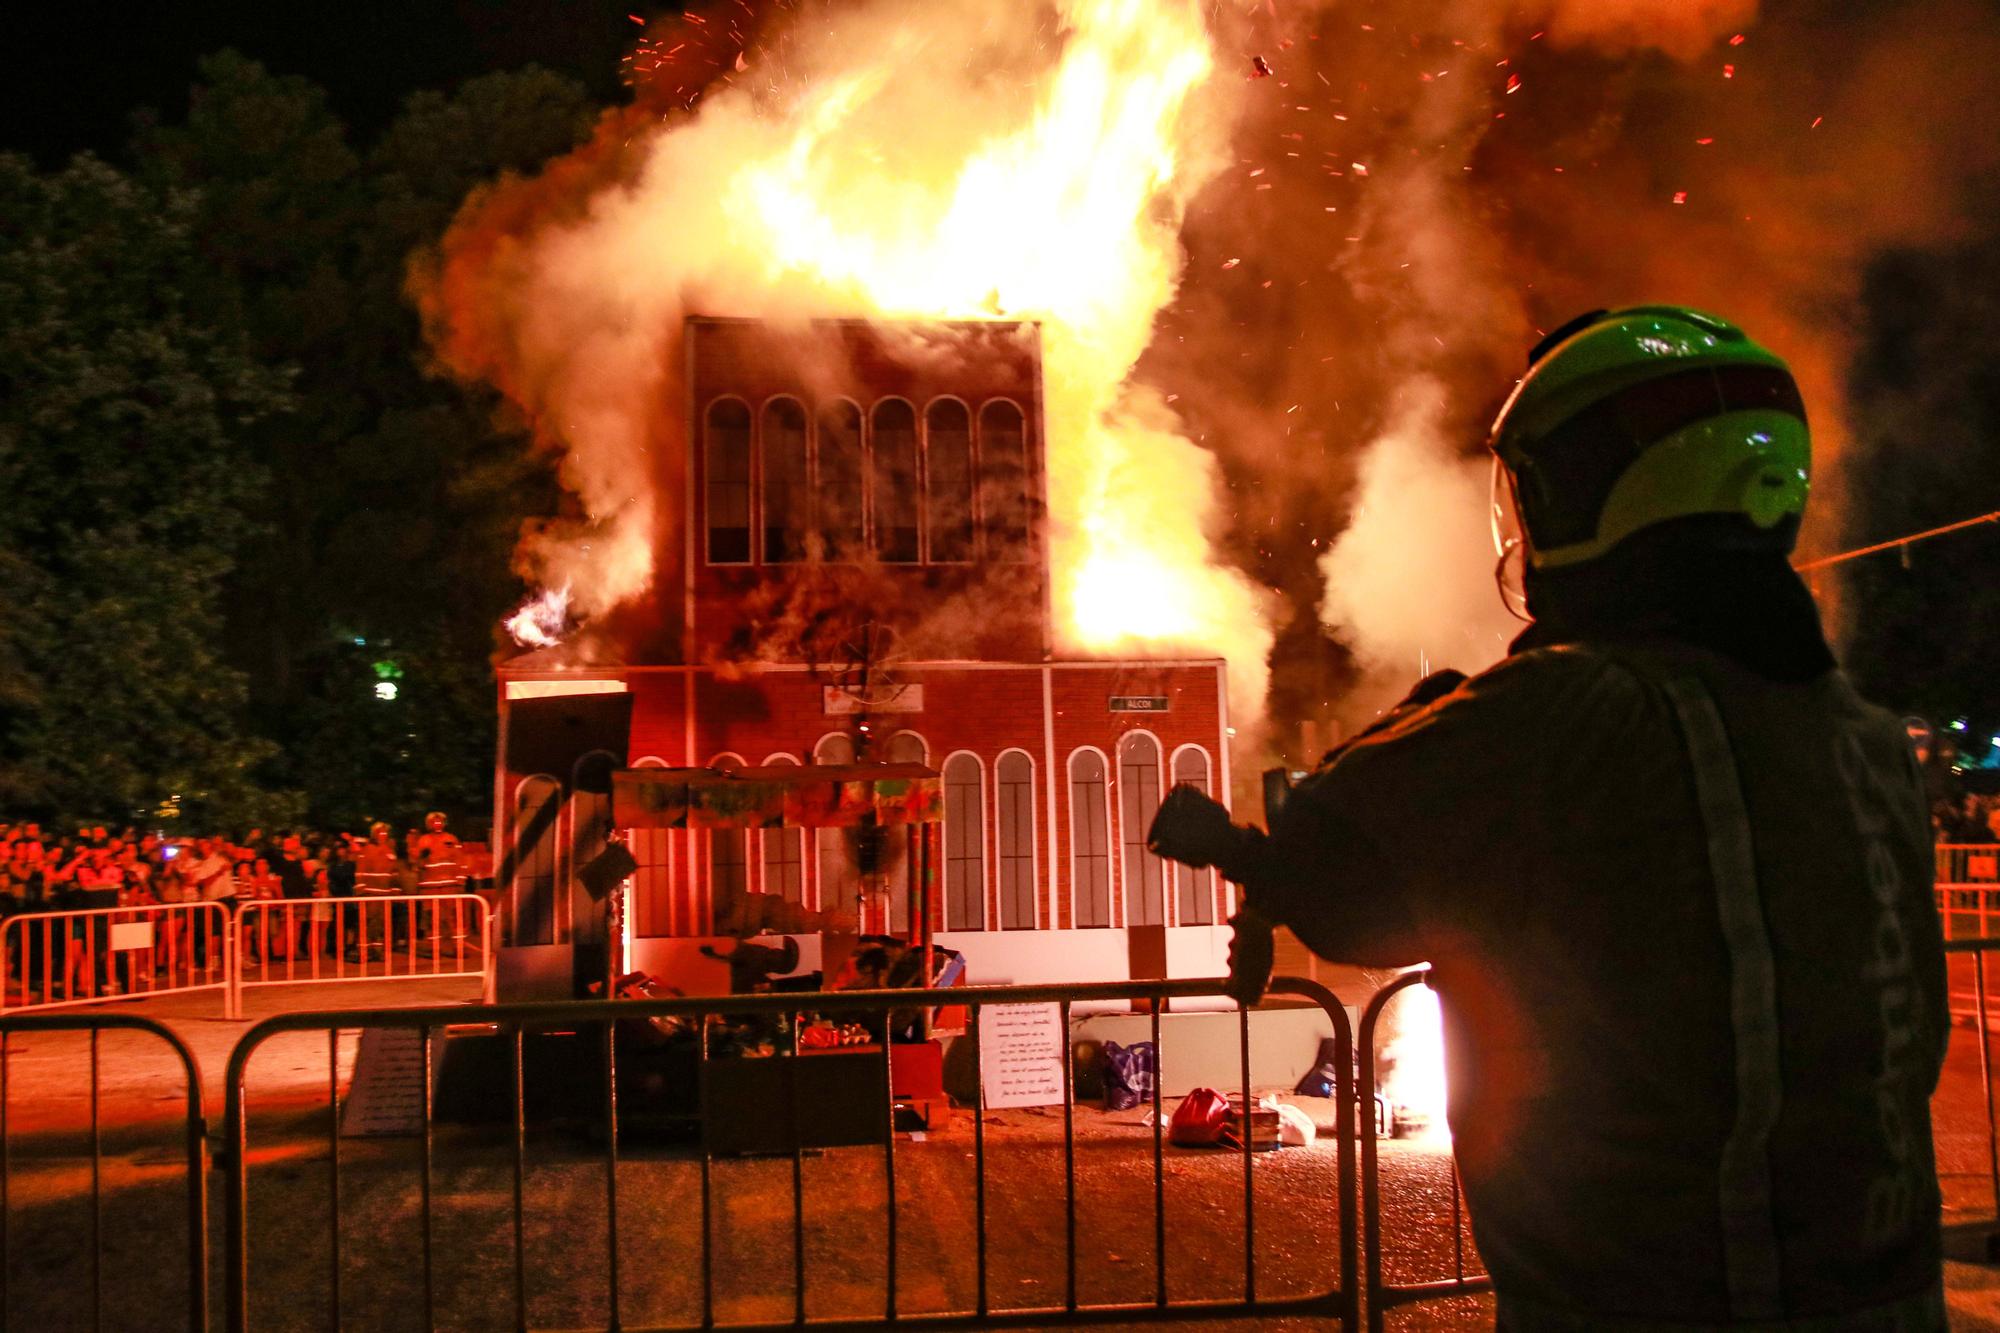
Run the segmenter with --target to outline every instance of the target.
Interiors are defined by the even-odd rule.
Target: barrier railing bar
[[[1162,1101],[1161,1004],[1156,1000],[1150,1007],[1150,1038],[1153,1050],[1154,1071],[1151,1094],[1153,1126],[1152,1145],[1155,1221],[1155,1304],[1162,1309],[1168,1305],[1166,1245],[1166,1227],[1164,1209],[1164,1122]]]
[[[0,1327],[9,1327],[7,1271],[11,1260],[7,1222],[11,1168],[8,1109],[10,1037],[14,1032],[89,1032],[94,1036],[105,1029],[148,1033],[164,1042],[181,1063],[186,1087],[188,1211],[191,1227],[187,1246],[189,1327],[197,1333],[206,1333],[209,1317],[207,1203],[206,1189],[207,1125],[202,1098],[203,1085],[197,1058],[181,1037],[158,1021],[134,1014],[11,1014],[0,1020]],[[93,1048],[93,1194],[101,1159],[96,1098],[96,1062]]]
[[[11,1327],[9,1319],[9,1275],[11,1267],[10,1191],[11,1161],[8,1115],[8,1088],[10,1057],[10,1031],[0,1027],[0,1328]]]
[[[100,1028],[92,1027],[89,1033],[89,1102],[91,1161],[91,1304],[93,1329],[102,1330],[102,1149],[100,1099]]]
[[[884,1172],[886,1215],[885,1320],[892,1324],[897,1321],[898,1257],[898,1217],[894,1144],[895,1140],[895,1108],[892,1042],[893,1010],[884,1009],[881,1049],[883,1090],[885,1095],[884,1152]]]
[[[329,1169],[330,1205],[329,1209],[331,1270],[330,1279],[331,1328],[338,1330],[341,1326],[341,1270],[340,1174],[341,1170],[340,1110],[338,1090],[338,1029],[327,1029]]]
[[[1073,1113],[1074,1101],[1071,1038],[1071,1002],[1066,999],[1059,1002],[1059,1030],[1062,1042],[1061,1057],[1063,1100],[1066,1246],[1066,1309],[1071,1312],[1078,1310],[1076,1196]]]
[[[1440,1281],[1416,1283],[1390,1283],[1383,1281],[1377,1136],[1372,1122],[1361,1136],[1362,1202],[1367,1320],[1370,1333],[1382,1333],[1388,1308],[1446,1295],[1466,1295],[1492,1290],[1490,1275],[1458,1276]],[[1376,1087],[1374,1040],[1381,1014],[1391,998],[1414,985],[1427,982],[1430,971],[1426,966],[1409,970],[1379,989],[1366,1005],[1356,1038],[1360,1056],[1360,1084],[1354,1103],[1369,1107],[1372,1119]],[[1460,1247],[1458,1206],[1454,1195],[1454,1247]],[[1456,1190],[1456,1164],[1452,1165]]]
[[[433,1333],[436,1327],[433,1240],[433,1184],[434,1132],[432,1027],[426,1025],[421,1029],[423,1090],[422,1095],[423,1123],[421,1150],[422,1261],[425,1328]]]
[[[700,1157],[702,1237],[701,1254],[702,1294],[702,1328],[714,1327],[712,1185],[712,1155],[709,1137],[703,1134]],[[710,1040],[710,1015],[703,1013],[698,1024],[697,1061],[697,1081],[699,1104],[705,1118],[710,1102],[709,1044]]]
[[[1156,1251],[1160,1260],[1153,1300],[1084,1306],[1077,1293],[1074,1082],[1068,1035],[1074,1004],[1102,1000],[1221,996],[1221,978],[1184,982],[1113,982],[1076,985],[833,992],[815,996],[814,1008],[826,1014],[880,1012],[888,1023],[894,1010],[965,1004],[975,1019],[982,1004],[1055,1002],[1059,1007],[1063,1037],[1066,1302],[1061,1308],[997,1312],[1009,1326],[1074,1326],[1148,1317],[1159,1320],[1211,1318],[1233,1313],[1333,1315],[1352,1328],[1358,1313],[1360,1283],[1354,1262],[1353,1116],[1341,1115],[1339,1138],[1343,1272],[1338,1286],[1319,1293],[1262,1300],[1200,1300],[1164,1306],[1163,1146],[1155,1145],[1162,1165],[1156,1180]],[[526,1327],[524,1231],[525,1119],[523,1032],[528,1023],[599,1025],[605,1032],[606,1179],[613,1324],[618,1327],[616,1024],[619,1019],[679,1015],[699,1019],[698,1072],[706,1105],[711,1021],[720,1012],[786,1017],[797,1031],[797,996],[777,994],[622,1001],[565,1001],[496,1005],[452,1017],[512,1027],[516,1046],[516,1325]],[[435,1007],[281,1013],[254,1023],[233,1048],[225,1081],[227,1140],[236,1147],[229,1178],[229,1326],[233,1332],[247,1326],[248,1298],[246,1067],[254,1050],[277,1032],[306,1030],[337,1031],[351,1027],[402,1026],[420,1029],[429,1043],[440,1020]],[[905,1328],[961,1328],[993,1319],[982,1242],[981,1311],[909,1315],[898,1312],[893,1065],[888,1041],[880,1054],[886,1114],[884,1159],[891,1244],[884,1314],[868,1318],[813,1321],[815,1331],[878,1327],[888,1319]],[[715,1327],[712,1155],[703,1143],[703,1328]],[[1337,999],[1314,983],[1278,977],[1273,991],[1307,996],[1328,1013],[1350,1067],[1353,1049],[1352,1027]],[[975,1120],[977,1186],[983,1231],[985,1169],[983,1123]],[[730,1326],[748,1329],[799,1327],[796,1306],[793,1320]],[[1336,1082],[1351,1112],[1353,1081],[1345,1072]],[[1246,1223],[1254,1204],[1254,1174],[1246,1187]],[[1247,1043],[1248,1016],[1239,1012],[1239,1043]],[[1254,1282],[1254,1252],[1246,1261],[1246,1282]],[[1156,1138],[1162,1096],[1155,1080]],[[427,1122],[436,1113],[427,1096]],[[1246,1225],[1246,1250],[1255,1233]]]
[[[1239,1035],[1242,1101],[1242,1121],[1239,1125],[1243,1166],[1244,1204],[1244,1300],[1254,1304],[1256,1281],[1255,1267],[1254,1176],[1253,1168],[1254,1160],[1251,1127],[1254,1106],[1251,1093],[1248,1007],[1239,1003]]]
[[[512,1198],[514,1285],[517,1333],[528,1333],[524,1223],[525,1143],[524,1030],[519,1022],[512,1026],[511,1055],[512,1059],[513,1165]]]
[[[615,1021],[607,1017],[602,1020],[604,1036],[604,1079],[606,1148],[605,1153],[605,1180],[607,1219],[607,1274],[609,1315],[608,1330],[615,1333],[622,1327],[620,1315],[620,1269],[619,1265],[617,1171],[618,1162],[617,1135],[618,1130],[616,1084]]]
[[[1996,1215],[2000,1215],[2000,1137],[1996,1137],[1991,1060],[1991,1041],[1987,1014],[1985,951],[1979,950],[1972,953],[1975,969],[1975,1005],[1979,1042],[1979,1059],[1986,1118],[1989,1165],[1989,1179],[1992,1186]]]
[[[987,1265],[988,1240],[986,1202],[986,1174],[983,1093],[983,1073],[980,1040],[980,1006],[972,1005],[967,1009],[974,1084],[971,1106],[974,1132],[975,1186],[976,1304],[976,1311],[981,1318],[987,1315],[989,1308]]]
[[[1337,1180],[1342,1206],[1338,1209],[1342,1280],[1338,1313],[1345,1328],[1354,1329],[1359,1322],[1361,1285],[1356,1210],[1345,1205],[1356,1197],[1355,1147],[1360,1100],[1356,1093],[1354,1070],[1355,1037],[1344,1010],[1333,994],[1316,984],[1281,978],[1274,981],[1273,986],[1288,984],[1295,993],[1307,993],[1308,985],[1317,992],[1322,1009],[1334,1020],[1336,1051],[1335,1093],[1336,1101]],[[1372,1137],[1373,1119],[1371,1097],[1368,1132]]]
[[[802,1176],[803,1152],[801,1122],[796,1083],[796,1058],[785,1062],[780,1069],[781,1087],[786,1106],[787,1124],[787,1141],[791,1158],[793,1287],[795,1318],[802,1325],[806,1320],[806,1274]],[[790,1016],[791,1055],[797,1058],[800,1052],[797,1013]]]
[[[1451,1195],[1453,1220],[1454,1275],[1457,1280],[1463,1281],[1465,1277],[1463,1234],[1464,1228],[1460,1178],[1455,1155],[1450,1166]]]
[[[184,927],[188,932],[216,917],[227,923],[227,913],[219,904],[195,902],[31,913],[0,919],[0,1013],[53,1010],[163,994],[229,987],[229,973],[206,959],[198,966],[189,953],[184,984],[175,984],[181,974],[178,943]],[[140,949],[110,950],[113,925],[152,924],[155,939]],[[22,1002],[11,1003],[8,984],[18,968]],[[163,930],[166,949],[166,979],[162,981],[157,961]],[[56,999],[56,982],[64,984],[63,998]],[[64,960],[59,974],[56,959],[59,953]],[[32,947],[39,934],[40,950]]]

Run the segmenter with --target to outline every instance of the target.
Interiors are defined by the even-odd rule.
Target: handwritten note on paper
[[[1063,1061],[1068,1058],[1068,1041],[1057,1003],[992,1005],[980,1009],[980,1060],[984,1106],[991,1108],[1061,1105],[1064,1092]]]

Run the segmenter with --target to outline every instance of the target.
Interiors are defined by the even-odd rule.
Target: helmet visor
[[[1525,576],[1527,549],[1512,476],[1497,453],[1493,457],[1489,488],[1489,525],[1496,557],[1495,581],[1503,603],[1510,614],[1524,621],[1532,620],[1526,609]]]

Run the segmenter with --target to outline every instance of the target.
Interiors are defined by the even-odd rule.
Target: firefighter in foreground
[[[1812,599],[1788,563],[1806,498],[1810,457],[1804,410],[1785,363],[1722,319],[1673,307],[1585,315],[1543,341],[1494,427],[1495,486],[1502,565],[1518,550],[1530,626],[1499,665],[1429,701],[1415,700],[1330,759],[1290,795],[1268,834],[1232,824],[1222,806],[1187,788],[1165,801],[1150,835],[1159,855],[1218,869],[1243,886],[1232,990],[1254,999],[1269,978],[1271,922],[1328,959],[1379,966],[1430,962],[1445,1016],[1451,1124],[1479,1248],[1495,1280],[1502,1328],[1568,1330],[1744,1324],[1822,1329],[1943,1329],[1939,1211],[1928,1106],[1948,1040],[1945,978],[1921,779],[1900,720],[1859,698],[1829,654]]]

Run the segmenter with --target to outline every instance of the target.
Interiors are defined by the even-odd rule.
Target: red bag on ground
[[[1175,1110],[1170,1121],[1169,1138],[1176,1146],[1216,1146],[1230,1115],[1229,1103],[1221,1094],[1210,1088],[1199,1087],[1190,1091]]]

